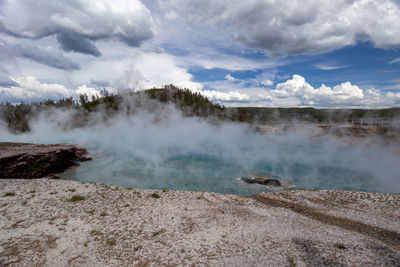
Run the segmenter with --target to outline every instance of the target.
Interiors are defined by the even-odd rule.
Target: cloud
[[[70,76],[74,81],[75,86],[79,86],[82,84],[89,84],[95,87],[107,87],[107,90],[115,87],[115,90],[124,89],[134,89],[141,90],[156,87],[158,88],[169,84],[173,84],[179,87],[194,90],[202,89],[202,84],[193,81],[193,75],[189,73],[187,69],[181,66],[174,56],[164,53],[144,51],[141,49],[131,49],[126,53],[120,53],[120,48],[123,44],[108,43],[101,46],[105,50],[112,49],[112,53],[100,58],[96,58],[92,57],[81,66],[86,71],[75,72]]]
[[[227,106],[258,106],[281,107],[292,107],[311,106],[317,108],[387,108],[400,103],[400,93],[390,93],[384,94],[380,91],[374,88],[369,88],[364,90],[350,82],[344,82],[331,87],[323,84],[316,88],[307,82],[305,78],[296,74],[284,82],[278,83],[275,88],[269,89],[262,87],[257,87],[256,83],[252,87],[248,87],[246,82],[242,81],[233,84],[228,81],[224,80],[206,83],[207,88],[212,88],[215,90],[204,90],[200,92],[214,101]]]
[[[66,51],[72,51],[95,56],[101,56],[100,52],[96,47],[93,42],[99,40],[117,39],[132,47],[137,47],[144,41],[153,37],[153,22],[150,11],[144,6],[140,0],[115,0],[111,1],[103,0],[48,1],[44,0],[31,1],[27,0],[13,0],[11,1],[2,1],[0,12],[0,32],[19,38],[39,39],[49,36],[55,35],[62,48]]]
[[[305,81],[305,78],[299,75],[293,75],[293,77],[285,82],[278,84],[273,92],[274,95],[280,98],[287,98],[294,97],[298,100],[300,105],[323,105],[327,106],[336,105],[356,104],[360,100],[364,98],[363,90],[349,82],[342,83],[331,88],[323,84],[318,88],[315,88]]]
[[[65,32],[57,33],[56,36],[57,41],[60,43],[63,50],[69,52],[71,51],[78,52],[85,54],[87,54],[98,57],[102,55],[101,54],[97,47],[88,39],[83,37],[83,36],[75,32],[69,31],[70,32]]]
[[[387,64],[391,64],[400,63],[400,58],[397,58],[392,60]]]
[[[332,70],[341,69],[346,67],[348,67],[344,65],[340,66],[332,65],[321,64],[317,64],[313,66],[316,68],[322,70]]]
[[[97,80],[91,79],[91,84],[95,85],[96,86],[105,87],[109,87],[110,85],[111,84],[107,81],[101,80]]]
[[[83,85],[74,90],[75,89],[67,89],[64,85],[56,84],[42,83],[34,77],[28,76],[29,77],[20,76],[22,77],[12,78],[10,79],[15,83],[7,87],[0,85],[0,97],[1,101],[20,102],[24,102],[41,101],[47,99],[51,99],[55,100],[72,96],[75,97],[82,93],[86,93],[90,96],[94,94],[100,95],[98,91],[93,88],[90,88],[85,85]]]
[[[99,91],[93,88],[89,87],[88,87],[84,84],[83,84],[75,90],[74,95],[86,94],[89,98],[90,100],[92,96],[100,96],[100,95]]]
[[[229,74],[227,74],[227,76],[226,74],[224,78],[229,81],[235,81],[235,78]]]
[[[298,1],[275,1],[253,0],[246,1],[232,0],[213,0],[201,1],[169,0],[167,5],[163,0],[163,6],[168,6],[188,23],[192,25],[204,24],[208,26],[205,30],[221,33],[228,33],[234,39],[248,47],[264,50],[271,57],[284,57],[289,55],[310,54],[316,54],[334,50],[349,45],[353,45],[358,41],[371,41],[378,48],[391,49],[400,47],[400,28],[396,26],[400,20],[400,6],[394,1],[381,0],[329,1],[321,5],[318,0]]]
[[[2,87],[9,88],[13,86],[17,86],[18,84],[14,81],[12,79],[11,80],[9,76],[5,74],[0,72],[0,88]],[[0,70],[1,72],[1,68]]]
[[[273,81],[268,79],[267,80],[261,81],[261,84],[265,86],[272,86],[273,85]]]
[[[80,70],[80,65],[72,60],[63,56],[60,52],[56,52],[51,48],[44,48],[36,46],[28,46],[17,44],[11,44],[4,42],[0,42],[0,51],[3,56],[0,57],[7,58],[19,57],[22,58],[29,59],[38,63],[46,65],[55,68],[69,71],[72,70]]]
[[[388,92],[386,96],[394,102],[392,103],[399,104],[400,104],[400,92],[395,93],[393,92]]]
[[[205,90],[201,91],[202,96],[203,95],[210,99],[210,100],[218,103],[225,102],[247,102],[251,101],[251,97],[246,94],[240,93],[237,91],[222,92],[210,90]]]

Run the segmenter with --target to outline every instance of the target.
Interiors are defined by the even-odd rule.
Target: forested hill
[[[321,123],[390,124],[399,124],[400,108],[379,109],[326,109],[304,108],[275,108],[263,107],[259,108],[253,107],[227,108],[219,104],[213,103],[199,93],[184,89],[177,88],[171,84],[162,88],[139,91],[126,90],[114,95],[105,90],[101,90],[101,96],[95,96],[90,99],[87,95],[80,95],[77,101],[71,97],[56,101],[50,100],[39,102],[14,104],[8,103],[0,103],[0,124],[5,123],[11,132],[19,133],[29,131],[31,119],[35,118],[43,111],[51,111],[52,109],[69,110],[75,111],[74,127],[85,126],[90,115],[96,112],[102,112],[102,119],[107,120],[122,112],[129,116],[139,109],[143,109],[149,112],[159,112],[159,106],[163,104],[171,104],[183,112],[183,116],[195,116],[207,118],[214,120],[223,120],[262,124],[289,123],[298,122]]]
[[[123,112],[129,115],[140,109],[150,112],[158,112],[157,106],[164,104],[171,104],[183,112],[183,116],[188,116],[211,117],[215,119],[226,119],[230,117],[225,107],[211,102],[205,97],[198,93],[185,89],[181,89],[170,85],[157,89],[155,88],[142,91],[125,90],[117,94],[110,93],[106,90],[101,90],[101,96],[94,96],[90,99],[86,94],[80,94],[79,100],[75,100],[71,97],[57,101],[49,100],[41,102],[23,103],[18,104],[4,103],[0,103],[0,120],[4,121],[11,132],[19,133],[29,131],[30,129],[30,121],[38,116],[41,112],[53,109],[72,110],[76,112],[75,118],[79,118],[80,124],[84,123],[86,118],[92,113],[97,112],[101,112],[105,120],[111,118],[116,114]]]

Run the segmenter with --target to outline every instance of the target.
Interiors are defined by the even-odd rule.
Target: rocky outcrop
[[[87,153],[86,149],[71,145],[58,144],[54,145],[44,145],[20,143],[0,143],[0,178],[36,178],[43,177],[47,175],[61,172],[72,166],[80,165],[76,162],[90,160],[90,158],[86,157]]]
[[[255,184],[262,185],[268,188],[269,189],[278,189],[276,190],[283,189],[292,188],[296,186],[293,183],[276,178],[265,177],[257,175],[258,176],[241,177],[240,180],[248,184]]]

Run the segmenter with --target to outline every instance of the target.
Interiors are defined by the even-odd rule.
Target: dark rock
[[[60,144],[54,145],[42,145],[18,143],[0,143],[0,178],[39,178],[51,174],[59,173],[70,167],[79,165],[77,161],[84,161],[92,159],[85,156],[88,154],[86,149],[78,147],[74,145],[64,145]]]
[[[249,184],[258,184],[270,186],[282,186],[282,185],[281,181],[277,179],[273,179],[267,178],[261,176],[257,176],[255,177],[241,177],[241,180]]]

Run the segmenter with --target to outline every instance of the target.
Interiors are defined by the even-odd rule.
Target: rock
[[[22,143],[0,143],[0,178],[38,178],[61,172],[70,167],[80,165],[76,162],[89,160],[92,158],[86,157],[88,150],[72,145],[65,145],[61,144],[53,145],[42,145]]]
[[[261,176],[251,176],[249,177],[241,177],[240,180],[246,183],[251,184],[258,184],[263,185],[269,188],[290,188],[295,186],[291,183],[287,181],[285,181],[285,182],[278,179],[272,178],[268,178]]]

